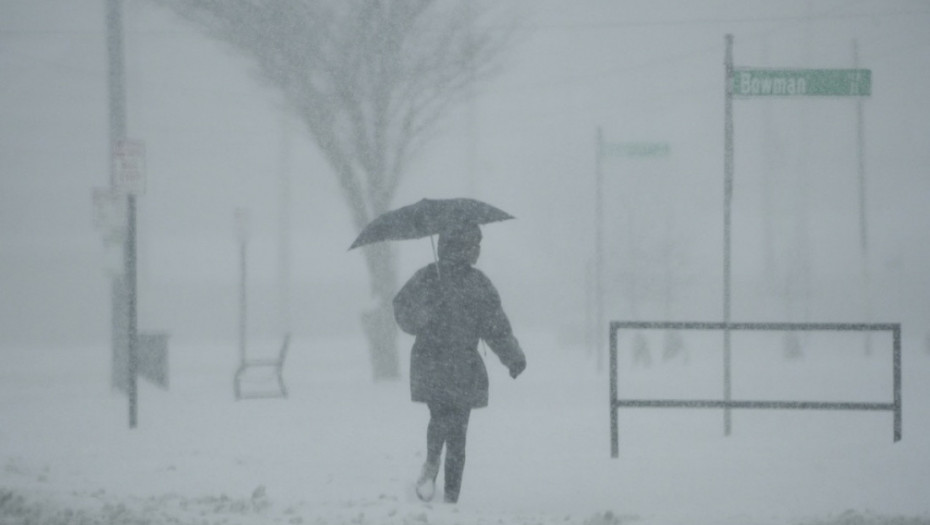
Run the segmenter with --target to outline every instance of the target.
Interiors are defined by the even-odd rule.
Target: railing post
[[[894,405],[894,442],[902,440],[902,381],[901,377],[902,373],[901,352],[901,324],[895,324],[893,331],[893,355]]]
[[[618,430],[618,408],[616,404],[618,396],[618,389],[617,382],[618,378],[617,349],[617,337],[618,325],[612,321],[609,325],[609,348],[610,404],[611,446],[611,458],[618,458],[619,443]]]

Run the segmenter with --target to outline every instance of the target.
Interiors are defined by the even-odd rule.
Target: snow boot
[[[416,493],[419,499],[425,502],[431,501],[435,493],[435,482],[439,469],[439,463],[431,463],[427,461],[423,465],[421,473],[416,483]]]

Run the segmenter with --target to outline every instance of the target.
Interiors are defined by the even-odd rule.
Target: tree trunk
[[[376,301],[375,308],[361,313],[361,323],[368,340],[373,377],[374,381],[387,380],[395,380],[400,378],[400,365],[397,344],[397,334],[394,319],[392,301],[397,289],[397,271],[393,248],[389,243],[377,243],[364,248],[364,251],[371,281],[371,292]]]

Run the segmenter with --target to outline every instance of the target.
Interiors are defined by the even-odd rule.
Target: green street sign
[[[733,95],[742,97],[771,96],[871,96],[871,70],[865,69],[756,69],[734,68],[732,83]]]
[[[610,155],[645,158],[648,157],[667,157],[670,152],[670,147],[668,143],[662,142],[624,142],[620,143],[603,143],[603,153]]]

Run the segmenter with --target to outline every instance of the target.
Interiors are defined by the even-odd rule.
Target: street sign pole
[[[724,132],[725,136],[724,159],[724,240],[723,268],[724,282],[723,306],[724,328],[723,334],[724,338],[724,383],[723,388],[725,402],[729,403],[731,399],[731,340],[729,327],[731,316],[731,212],[734,172],[734,152],[733,137],[734,133],[732,103],[734,85],[733,80],[733,34],[727,34],[725,38],[725,119]],[[724,432],[728,437],[731,432],[731,413],[729,408],[724,408]]]
[[[111,312],[114,336],[112,342],[114,356],[125,347],[127,354],[128,369],[129,427],[134,429],[137,425],[136,340],[136,264],[135,227],[135,196],[127,192],[127,230],[124,242],[124,274],[113,278],[111,285],[113,292],[112,297],[127,294],[128,316],[125,339],[118,333],[122,331],[123,312],[119,311],[118,301],[113,301]],[[122,20],[122,0],[107,0],[106,9],[108,63],[109,111],[111,165],[110,174],[110,191],[116,191],[120,176],[118,163],[114,162],[123,146],[127,135],[124,54]],[[122,360],[114,359],[116,363]]]
[[[127,219],[126,236],[124,243],[124,273],[126,285],[127,352],[129,412],[129,426],[134,429],[137,425],[138,401],[137,379],[139,370],[137,316],[137,236],[137,196],[145,191],[145,147],[142,141],[123,138],[117,142],[113,159],[116,191],[126,198]]]
[[[871,283],[869,266],[867,213],[866,200],[866,175],[864,153],[865,148],[864,141],[863,103],[861,97],[857,97],[856,104],[858,188],[860,244],[862,263],[862,272],[864,284],[865,306],[866,321],[871,321]],[[859,50],[858,41],[853,39],[853,53],[854,67],[859,68]],[[866,355],[871,355],[871,332],[866,332],[864,342]]]

